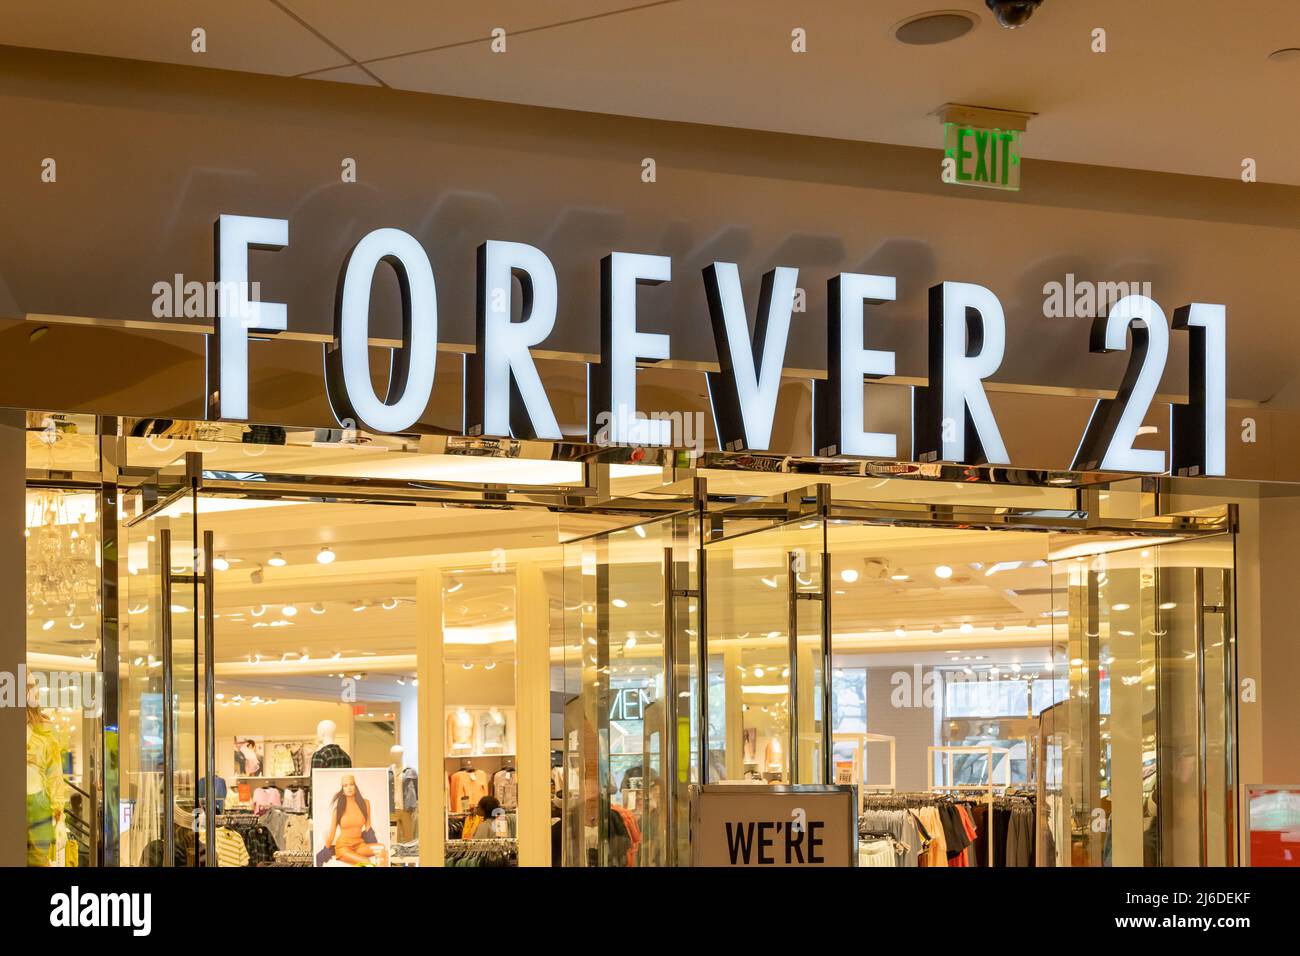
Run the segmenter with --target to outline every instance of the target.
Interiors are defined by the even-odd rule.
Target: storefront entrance
[[[966,852],[973,865],[1219,865],[1237,862],[1233,509],[1180,510],[1142,481],[1056,485],[1030,473],[982,469],[889,476],[771,473],[731,467],[724,456],[672,483],[658,466],[599,480],[543,459],[524,482],[499,459],[500,483],[447,481],[445,468],[472,474],[470,455],[426,456],[443,471],[422,481],[375,477],[382,450],[329,441],[301,447],[195,438],[118,438],[126,463],[97,490],[45,481],[30,492],[29,557],[47,571],[29,609],[35,664],[93,666],[93,626],[117,627],[118,654],[102,656],[106,692],[103,721],[70,727],[88,859],[122,866],[218,863],[228,833],[273,827],[279,862],[310,865],[329,835],[311,811],[337,797],[346,771],[372,808],[373,854],[392,865],[687,865],[691,787],[701,783],[854,784],[859,788],[864,862],[891,851],[885,824],[894,813],[952,801],[980,814],[987,845]],[[76,566],[77,548],[102,514],[103,609],[92,558]],[[78,449],[71,433],[52,445],[64,457]],[[342,751],[348,765],[314,756]]]
[[[974,810],[986,835],[961,866],[1226,865],[1236,861],[1232,514],[1226,509],[1175,518],[1105,518],[1103,509],[1127,491],[930,485],[883,480],[797,489],[771,499],[698,494],[694,510],[573,541],[565,548],[566,862],[572,865],[670,865],[689,861],[689,787],[698,783],[855,784],[862,798],[864,862],[899,851],[887,865],[916,865],[887,825],[892,814],[955,801]]]

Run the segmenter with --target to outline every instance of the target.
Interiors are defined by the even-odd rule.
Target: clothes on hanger
[[[492,778],[492,794],[499,802],[502,808],[509,810],[516,809],[518,805],[518,788],[517,773],[514,768],[503,768],[495,773]]]
[[[860,848],[887,838],[904,848],[897,865],[929,867],[1035,867],[1038,823],[1034,797],[1025,793],[999,794],[991,798],[987,792],[954,792],[865,794],[859,820]],[[885,860],[883,847],[871,846],[872,861]],[[882,861],[861,865],[885,865]]]
[[[462,769],[452,774],[449,781],[449,809],[453,812],[463,812],[472,811],[482,797],[488,795],[488,776],[482,769]]]
[[[219,867],[242,867],[249,865],[249,854],[243,839],[234,829],[223,826],[215,830],[216,853]],[[206,828],[197,835],[199,845],[206,847]]]

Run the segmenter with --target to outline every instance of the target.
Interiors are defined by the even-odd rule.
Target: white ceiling
[[[423,0],[189,0],[183,5],[144,0],[48,0],[7,10],[0,24],[0,43],[354,83],[563,108],[938,148],[939,126],[930,112],[948,101],[1037,112],[1022,146],[1025,156],[1237,179],[1244,157],[1256,159],[1260,181],[1300,184],[1300,127],[1289,119],[1300,96],[1300,62],[1272,63],[1267,54],[1282,47],[1300,47],[1300,4],[1293,0],[1182,3],[1121,0],[1048,0],[1023,30],[998,28],[980,0],[830,0],[801,6],[775,0],[642,0],[479,0],[471,4],[433,4]],[[908,47],[893,40],[891,26],[910,15],[948,6],[979,14],[982,23],[965,38],[934,47]],[[507,52],[493,54],[488,42],[494,26],[507,30]],[[797,26],[807,31],[807,53],[790,52],[790,33]],[[1091,52],[1093,29],[1106,29],[1108,53]],[[191,53],[191,30],[206,30],[207,52]]]

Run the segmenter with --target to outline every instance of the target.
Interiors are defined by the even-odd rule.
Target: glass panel
[[[1070,864],[1080,866],[1176,866],[1225,865],[1236,853],[1232,692],[1236,656],[1232,622],[1232,537],[1224,535],[1171,543],[1132,544],[1125,549],[1072,555],[1055,563],[1056,665],[1066,679],[1068,732],[1061,736],[1061,797],[1069,809]]]
[[[707,542],[708,617],[710,782],[749,780],[773,783],[819,783],[823,764],[821,745],[823,702],[821,575],[824,534],[821,519],[803,518],[773,526],[756,519],[729,520],[722,529],[729,535]]]
[[[516,767],[518,734],[517,687],[517,586],[514,568],[504,565],[451,571],[442,574],[445,725],[446,729],[445,770],[450,788],[447,811],[445,859],[449,866],[464,858],[466,840],[482,845],[482,839],[518,840],[518,779]]]
[[[564,600],[566,622],[564,788],[566,805],[563,859],[567,866],[663,866],[688,859],[688,787],[699,778],[698,758],[697,671],[699,626],[698,571],[698,517],[680,514],[569,543],[565,549]],[[676,861],[670,841],[676,831]]]
[[[95,494],[54,489],[28,490],[26,503],[27,691],[35,690],[35,707],[28,708],[27,783],[28,864],[34,866],[94,865],[100,829],[97,817],[100,725],[104,700],[99,654],[101,621],[99,499]]]
[[[991,787],[999,796],[1012,789],[1038,795],[1041,716],[1058,699],[1053,689],[1050,633],[1052,595],[1046,533],[875,525],[832,518],[826,532],[830,552],[833,659],[831,712],[836,780],[857,783],[876,805],[889,806],[889,794],[945,790],[978,794],[979,806],[971,805],[980,838],[976,859],[987,862],[990,830],[983,810]],[[991,832],[994,865],[1005,865],[1005,833]]]
[[[28,411],[26,415],[26,467],[31,470],[50,472],[100,472],[99,441],[96,429],[96,415]]]
[[[197,865],[194,836],[195,785],[199,740],[195,732],[198,620],[195,583],[174,581],[175,575],[193,575],[196,559],[193,498],[188,494],[138,521],[157,500],[151,490],[123,492],[119,540],[125,560],[119,557],[122,602],[120,679],[123,689],[120,708],[121,864],[152,866]],[[165,805],[165,747],[171,742],[173,806]],[[167,732],[167,676],[164,661],[171,655],[172,726]],[[165,848],[170,829],[176,851],[169,861]],[[170,540],[170,552],[164,552],[164,540]]]

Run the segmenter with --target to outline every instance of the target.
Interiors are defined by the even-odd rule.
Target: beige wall
[[[1259,570],[1261,601],[1259,613],[1260,631],[1258,704],[1242,704],[1242,713],[1257,709],[1262,746],[1258,776],[1252,780],[1243,768],[1244,783],[1300,784],[1300,748],[1297,744],[1300,726],[1300,559],[1300,497],[1273,497],[1261,499]],[[1250,676],[1243,665],[1242,676]]]

